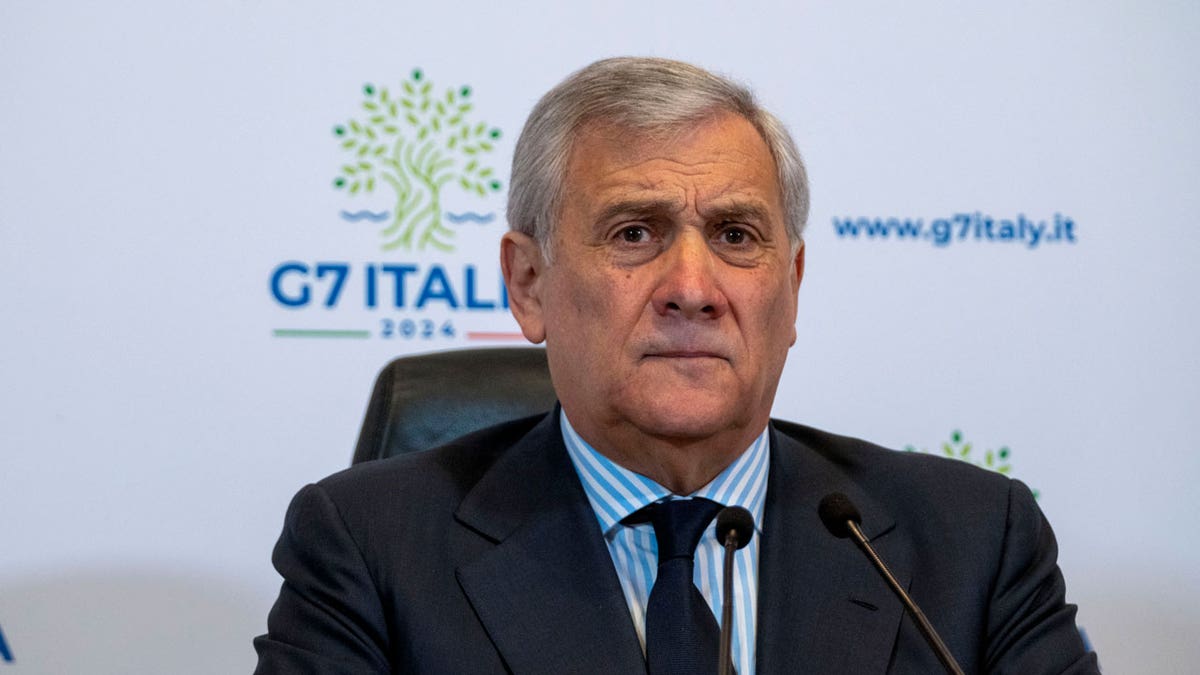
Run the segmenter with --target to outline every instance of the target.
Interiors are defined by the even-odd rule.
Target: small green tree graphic
[[[450,88],[441,96],[434,96],[432,83],[425,80],[423,72],[416,68],[396,93],[367,83],[363,88],[365,117],[334,126],[333,132],[351,158],[341,169],[333,184],[351,195],[370,194],[383,182],[391,187],[395,195],[395,205],[390,223],[382,231],[384,250],[432,247],[451,252],[454,231],[442,224],[441,190],[450,182],[481,197],[500,190],[502,184],[493,177],[495,169],[481,164],[480,155],[492,152],[501,131],[482,122],[472,123],[468,117],[473,108],[470,87]]]
[[[950,440],[941,444],[941,451],[947,457],[970,462],[978,466],[1006,475],[1011,473],[1012,467],[1009,461],[1012,452],[1007,446],[1003,446],[996,450],[986,449],[981,459],[978,455],[972,456],[973,448],[972,443],[964,441],[964,436],[960,430],[952,430]],[[908,445],[904,450],[910,452],[920,452],[928,454],[927,450]],[[1032,490],[1036,499],[1039,495],[1038,490]]]

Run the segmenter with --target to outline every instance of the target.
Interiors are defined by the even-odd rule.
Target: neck
[[[576,430],[596,451],[625,468],[648,477],[678,495],[690,495],[705,486],[735,461],[763,431],[767,422],[735,429],[730,429],[704,438],[681,438],[657,436],[643,433],[636,429],[605,429],[603,435],[591,429],[580,428],[571,420]]]

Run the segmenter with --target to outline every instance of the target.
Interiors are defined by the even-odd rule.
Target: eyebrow
[[[666,213],[674,213],[682,210],[683,204],[677,201],[662,199],[629,199],[615,202],[603,208],[596,219],[600,222],[606,222],[620,216],[647,216]]]
[[[726,201],[720,201],[706,209],[701,210],[701,215],[707,220],[748,220],[765,223],[770,223],[770,213],[765,204],[755,200],[734,199]]]
[[[649,216],[667,213],[674,213],[682,210],[683,206],[679,201],[663,199],[629,199],[615,202],[603,208],[600,212],[597,220],[602,223],[621,216]],[[747,219],[762,222],[769,222],[769,211],[766,206],[757,200],[732,199],[719,201],[705,209],[701,210],[700,215],[707,220]]]

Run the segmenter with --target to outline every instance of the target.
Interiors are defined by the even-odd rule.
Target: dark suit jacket
[[[304,488],[293,501],[272,560],[285,581],[268,621],[268,633],[256,639],[260,673],[645,673],[644,660],[617,577],[595,518],[563,445],[557,415],[488,428],[433,451],[362,464]],[[767,498],[761,545],[757,667],[759,673],[937,673],[941,667],[890,591],[851,541],[832,538],[818,519],[817,504],[830,491],[844,491],[862,510],[864,531],[926,613],[967,672],[1022,673],[1098,672],[1074,625],[1074,607],[1066,604],[1053,534],[1025,485],[961,462],[892,451],[794,424],[774,422]]]

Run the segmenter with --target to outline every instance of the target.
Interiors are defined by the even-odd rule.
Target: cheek
[[[636,276],[626,271],[615,273],[598,273],[585,277],[575,277],[564,288],[564,298],[570,305],[570,310],[577,320],[600,324],[614,331],[618,331],[637,318],[641,311],[644,286]]]
[[[766,295],[761,300],[760,308],[763,314],[764,337],[772,341],[783,341],[790,345],[795,341],[796,333],[795,329],[796,311],[790,284],[780,284],[775,287],[765,291]]]
[[[586,359],[594,355],[598,357],[597,348],[612,339],[614,325],[620,321],[621,309],[618,301],[621,296],[620,285],[605,279],[572,277],[553,284],[554,291],[549,299],[547,318],[547,333],[558,338],[557,342],[566,343],[575,349],[577,359]]]

